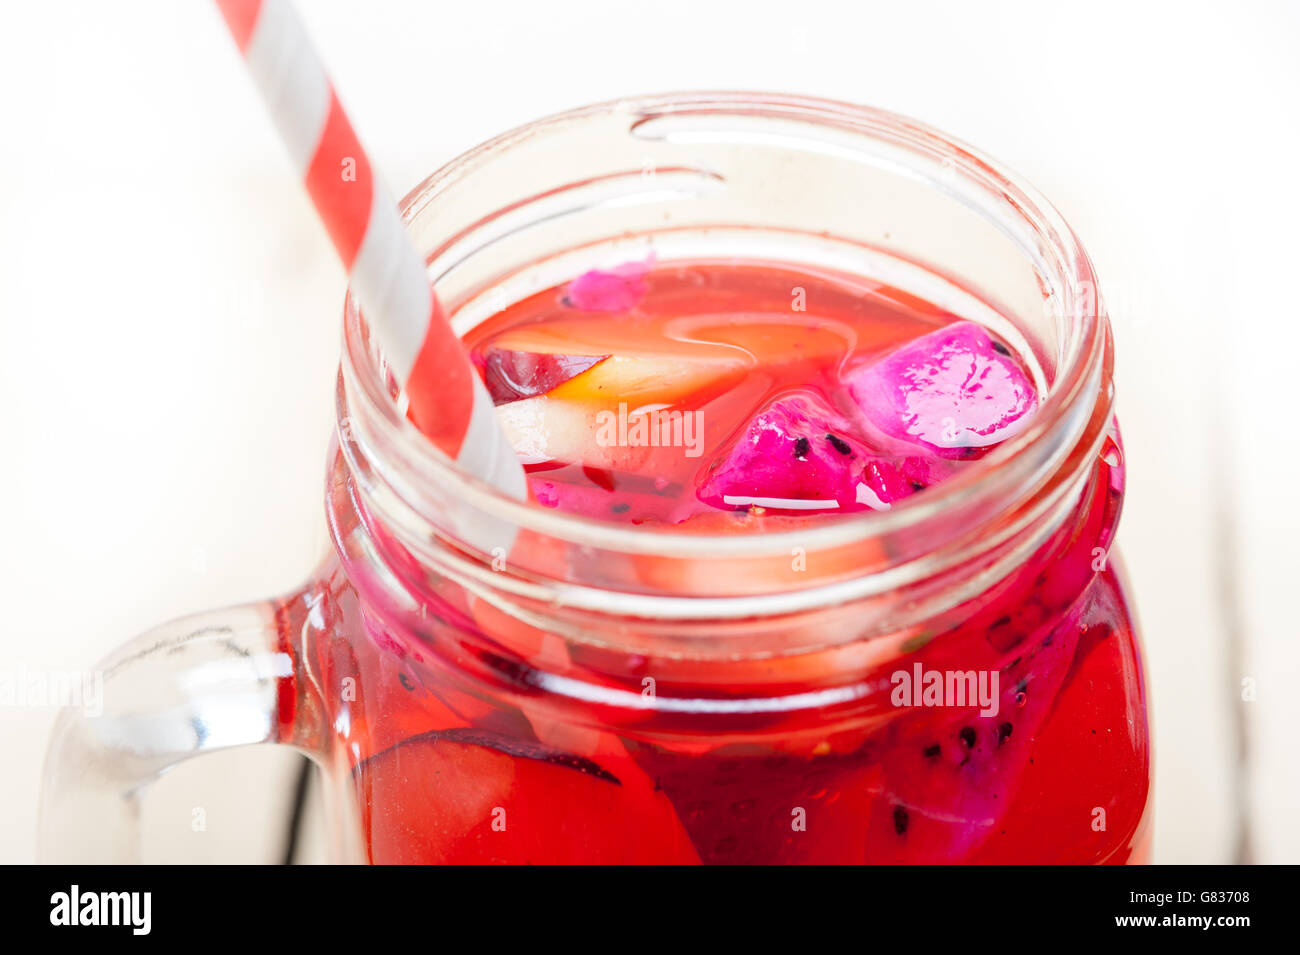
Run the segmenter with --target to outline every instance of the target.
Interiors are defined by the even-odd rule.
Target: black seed
[[[976,733],[972,727],[966,726],[959,733],[960,738],[967,748],[974,748],[976,741]]]
[[[398,678],[401,685],[408,691],[414,691],[415,687],[410,681],[405,673],[399,673]]]
[[[922,482],[914,480],[910,482],[912,487],[914,491],[920,491],[925,489],[926,485]]]
[[[1012,723],[1008,722],[1003,722],[998,728],[998,744],[1000,745],[1008,738],[1012,735],[1013,727]]]
[[[905,808],[901,806],[895,806],[893,812],[893,820],[896,833],[902,835],[906,833],[908,827],[909,819],[908,814]]]
[[[622,502],[612,505],[611,510],[613,513],[620,514],[625,513],[630,510],[631,506],[629,502]]]
[[[997,352],[1005,356],[1009,356],[1011,354],[1008,348],[997,340],[992,340],[991,347]]]
[[[560,302],[563,306],[568,307],[572,307],[573,303],[569,296],[565,295],[560,298]]]
[[[941,748],[939,743],[933,743],[923,749],[923,755],[928,758],[934,758],[939,756],[941,752]]]
[[[828,433],[825,437],[839,454],[844,455],[850,455],[852,452],[850,445],[842,439],[835,435]]]
[[[993,622],[990,629],[996,628],[1008,625],[1012,622],[1010,616],[1002,616]]]
[[[794,456],[799,459],[804,459],[810,451],[810,440],[805,437],[801,437],[796,440],[794,448]]]

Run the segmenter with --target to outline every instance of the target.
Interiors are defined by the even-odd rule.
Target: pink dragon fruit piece
[[[565,303],[582,311],[617,312],[626,311],[636,306],[648,292],[645,278],[653,264],[653,257],[646,260],[625,263],[610,270],[593,269],[579,276],[568,285],[564,297]]]
[[[910,707],[883,731],[881,793],[873,807],[866,843],[876,848],[875,863],[935,864],[960,860],[982,844],[997,839],[1033,753],[1033,742],[1052,710],[1080,638],[1077,622],[1068,620],[1031,649],[989,676],[984,689],[996,692],[996,712],[985,713],[980,705],[931,709]]]
[[[845,376],[850,393],[869,422],[889,436],[918,445],[943,458],[974,457],[1020,430],[1037,405],[1037,393],[1031,380],[1006,346],[991,337],[985,328],[972,322],[959,322],[913,340],[876,363],[859,368]]]
[[[794,393],[767,404],[726,454],[708,467],[697,494],[702,502],[727,511],[758,507],[779,512],[845,512],[889,508],[891,502],[916,492],[933,479],[927,462],[917,459],[891,460],[873,454],[847,431],[845,420],[826,401],[811,393]]]

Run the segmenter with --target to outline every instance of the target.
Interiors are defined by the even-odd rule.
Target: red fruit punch
[[[365,693],[329,703],[362,805],[366,851],[374,862],[907,862],[1117,862],[1141,858],[1148,838],[1149,747],[1137,643],[1118,578],[1095,554],[1112,537],[1123,487],[1122,454],[1114,443],[1096,464],[1074,509],[1018,568],[925,629],[807,649],[823,628],[791,615],[788,652],[711,655],[687,642],[633,653],[620,648],[652,623],[627,618],[614,635],[568,631],[445,581],[431,580],[414,631],[399,616],[366,612],[348,587],[322,596],[335,621],[314,665],[326,685],[353,675]],[[1038,406],[1033,365],[983,328],[909,296],[767,263],[678,262],[616,270],[536,293],[480,325],[466,342],[529,471],[534,507],[664,532],[750,534],[852,520],[922,499],[1024,425]],[[934,707],[889,698],[898,672],[984,673],[988,698]],[[703,587],[686,562],[644,554],[634,564],[646,585]],[[797,698],[850,685],[867,688],[847,702],[778,707],[762,688]],[[596,558],[552,540],[542,564],[560,578]],[[792,314],[784,295],[805,288],[810,310]]]

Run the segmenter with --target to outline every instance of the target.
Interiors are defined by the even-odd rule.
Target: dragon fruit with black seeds
[[[794,392],[774,400],[758,413],[727,451],[706,469],[698,492],[700,500],[716,508],[735,510],[755,508],[779,512],[848,512],[872,509],[881,510],[929,485],[936,478],[928,462],[919,458],[894,459],[874,453],[854,434],[848,421],[821,396],[811,392]]]
[[[881,748],[881,796],[873,803],[868,839],[874,850],[868,861],[878,863],[944,863],[967,857],[1001,832],[1033,750],[1034,739],[1051,711],[1074,655],[1078,634],[1067,619],[1049,642],[1041,643],[1012,661],[999,672],[996,714],[981,716],[977,708],[921,709],[901,715],[888,730]]]

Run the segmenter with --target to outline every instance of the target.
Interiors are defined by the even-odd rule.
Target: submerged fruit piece
[[[693,863],[699,859],[667,799],[640,779],[624,779],[595,761],[542,743],[474,729],[455,729],[422,733],[367,759],[353,773],[362,801],[362,822],[373,862],[381,864],[530,863]]]
[[[891,502],[925,487],[932,479],[928,463],[920,459],[891,460],[874,454],[849,432],[845,419],[822,398],[810,392],[796,392],[773,401],[755,417],[726,455],[713,463],[704,476],[698,494],[701,501],[717,508],[733,510],[755,507],[782,512],[848,512],[869,509],[887,509]]]
[[[565,373],[554,375],[549,387],[530,388],[527,397],[548,393],[557,398],[580,401],[669,401],[697,394],[725,375],[731,383],[756,362],[745,350],[726,343],[680,340],[650,335],[640,323],[629,320],[583,318],[551,321],[508,330],[494,339],[479,361],[487,372],[493,353],[508,353],[510,369],[561,370]]]
[[[494,402],[498,405],[547,393],[560,384],[571,379],[606,359],[608,355],[575,355],[542,353],[490,347],[481,356],[481,369],[486,387]]]
[[[864,748],[842,756],[832,753],[801,758],[743,744],[726,745],[697,754],[677,752],[659,745],[641,744],[631,753],[653,779],[655,788],[671,801],[702,862],[716,864],[808,864],[831,857],[846,865],[871,862],[868,830],[879,785],[879,767]]]
[[[1129,861],[1149,825],[1150,759],[1140,667],[1132,635],[1097,622],[1080,637],[1073,671],[1062,687],[1051,714],[1039,728],[1032,762],[1025,767],[1022,785],[999,828],[969,862],[997,864],[1048,864]],[[1090,611],[1094,619],[1104,619],[1108,609]],[[1051,840],[1041,838],[1046,831],[1055,834]]]
[[[735,380],[744,371],[746,364],[742,356],[728,356],[728,360],[694,360],[672,357],[613,355],[585,372],[562,383],[549,394],[557,400],[603,403],[617,402],[662,403],[691,398],[696,404],[705,397],[716,394],[721,386]]]
[[[697,406],[730,388],[742,377],[747,367],[740,357],[691,361],[678,358],[610,356],[543,394],[497,405],[497,416],[524,465],[561,462],[634,472],[649,464],[659,450],[670,450],[680,458],[682,442],[693,445],[699,420],[683,402]],[[661,440],[666,426],[669,440]]]
[[[1003,832],[1042,725],[1052,710],[1075,651],[1077,631],[1068,620],[1040,644],[1000,670],[964,671],[928,668],[954,688],[958,679],[973,706],[918,707],[897,717],[881,744],[882,798],[873,807],[867,843],[874,848],[872,862],[933,864],[960,861]],[[940,704],[951,704],[950,690],[941,690]]]
[[[1002,441],[1015,434],[1038,405],[1034,384],[1006,346],[993,339],[983,327],[972,322],[958,322],[912,341],[879,361],[848,373],[846,379],[851,395],[870,423],[891,437],[919,445],[946,459],[968,456]]]

